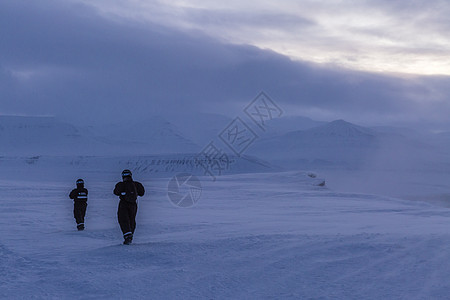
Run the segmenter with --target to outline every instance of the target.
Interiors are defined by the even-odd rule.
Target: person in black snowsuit
[[[133,236],[136,226],[136,222],[135,220],[137,212],[137,196],[144,196],[145,190],[142,184],[132,179],[132,174],[130,170],[124,170],[122,173],[122,177],[123,181],[116,184],[113,193],[120,198],[118,209],[118,220],[124,239],[124,244],[128,245],[132,242]]]
[[[76,182],[77,188],[72,190],[69,195],[70,199],[74,199],[74,209],[73,211],[75,220],[76,220],[78,230],[81,231],[85,229],[84,221],[87,205],[88,194],[88,190],[84,187],[84,183],[83,179],[78,179]]]

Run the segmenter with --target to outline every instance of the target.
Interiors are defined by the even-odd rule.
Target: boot
[[[129,234],[124,235],[124,240],[123,244],[126,245],[130,245],[132,242],[133,236],[131,233]]]

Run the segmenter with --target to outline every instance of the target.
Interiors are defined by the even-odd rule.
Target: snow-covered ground
[[[247,174],[221,176],[215,183],[203,177],[203,194],[196,206],[186,209],[174,207],[167,198],[167,179],[136,174],[135,179],[142,181],[148,192],[140,201],[134,245],[124,247],[116,218],[117,199],[112,195],[114,179],[105,180],[99,172],[91,175],[86,185],[90,192],[85,231],[77,233],[72,215],[72,203],[68,196],[72,183],[53,174],[38,180],[10,180],[4,172],[0,177],[0,228],[1,232],[0,297],[24,299],[232,299],[447,299],[450,292],[450,210],[420,201],[411,201],[354,193],[340,193],[317,185],[322,179],[295,172]]]

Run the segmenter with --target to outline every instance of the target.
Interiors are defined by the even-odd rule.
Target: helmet
[[[126,169],[122,171],[122,177],[131,177],[132,175],[131,171],[127,169]]]
[[[76,182],[77,185],[84,185],[84,180],[82,179],[78,179]]]

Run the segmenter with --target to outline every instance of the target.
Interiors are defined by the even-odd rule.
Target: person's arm
[[[145,194],[145,190],[143,186],[140,182],[136,182],[136,185],[137,193],[139,196],[143,196]]]
[[[76,195],[76,189],[75,189],[71,191],[69,195],[70,200],[71,199],[75,199]]]
[[[113,192],[115,194],[113,195],[120,196],[121,193],[120,188],[120,182],[116,184]]]

